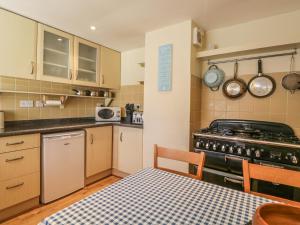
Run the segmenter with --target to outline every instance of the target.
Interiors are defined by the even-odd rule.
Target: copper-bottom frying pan
[[[226,81],[223,86],[223,92],[226,97],[231,98],[238,98],[242,96],[246,93],[247,89],[247,85],[244,81],[244,80],[237,78],[238,67],[238,63],[236,62],[235,61],[234,68],[234,76],[233,78]]]

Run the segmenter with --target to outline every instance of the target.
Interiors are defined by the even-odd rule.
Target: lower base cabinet
[[[114,128],[113,157],[113,169],[121,173],[126,174],[132,174],[142,169],[142,163],[143,157],[142,159],[143,145],[143,130],[138,128],[126,127],[121,127],[115,126]]]
[[[108,170],[112,168],[112,126],[106,126],[102,127],[91,128],[85,129],[86,133],[86,178],[99,174]]]
[[[28,135],[24,135],[5,137],[0,138],[0,222],[39,205],[40,185],[40,134],[32,134]]]

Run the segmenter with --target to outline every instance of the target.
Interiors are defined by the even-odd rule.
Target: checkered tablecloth
[[[260,197],[197,180],[155,169],[148,168],[126,178],[58,212],[43,220],[39,225],[53,225],[102,224],[106,225],[125,224],[182,224],[191,225],[195,224],[204,225],[225,225],[229,224],[233,225],[246,224],[251,220],[256,208],[260,205],[271,201]]]

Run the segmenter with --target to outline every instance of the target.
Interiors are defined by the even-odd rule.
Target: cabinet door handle
[[[93,144],[94,140],[93,135],[92,133],[90,136],[90,144]]]
[[[10,143],[6,143],[6,147],[7,146],[17,145],[24,144],[24,141],[20,141],[18,142]]]
[[[22,186],[23,184],[24,186],[24,182],[20,182],[22,183],[19,183],[15,185],[11,186],[7,186],[6,188],[7,190],[11,189]]]
[[[34,74],[35,65],[34,61],[31,61],[31,74]]]
[[[69,71],[70,77],[69,75],[70,78],[68,79],[72,80],[73,74],[72,73],[72,69],[70,69]]]
[[[120,135],[120,142],[124,141],[123,140],[123,132],[121,132]]]
[[[5,162],[10,162],[19,160],[24,159],[24,156],[19,157],[10,159],[6,159]]]
[[[104,75],[102,73],[102,84],[104,84]]]

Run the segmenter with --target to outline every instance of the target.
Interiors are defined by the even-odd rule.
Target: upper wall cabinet
[[[100,86],[105,88],[118,89],[120,88],[121,74],[121,56],[120,52],[115,51],[111,49],[105,47],[101,47],[101,58],[100,56],[101,64],[101,71],[100,82]]]
[[[69,34],[53,28],[49,27],[45,25],[39,24],[38,26],[38,30],[37,69],[37,79],[43,80],[64,83],[72,83],[73,75],[73,36]]]
[[[75,37],[74,42],[74,75],[75,73],[74,80],[74,84],[84,85],[91,86],[99,86],[100,76],[100,46],[96,44],[86,41],[86,40]]]
[[[19,77],[23,78],[34,79],[36,74],[35,63],[36,65],[36,47],[37,27],[37,23],[31,20],[7,11],[0,8],[0,25],[1,29],[0,54],[0,75],[7,76]]]

